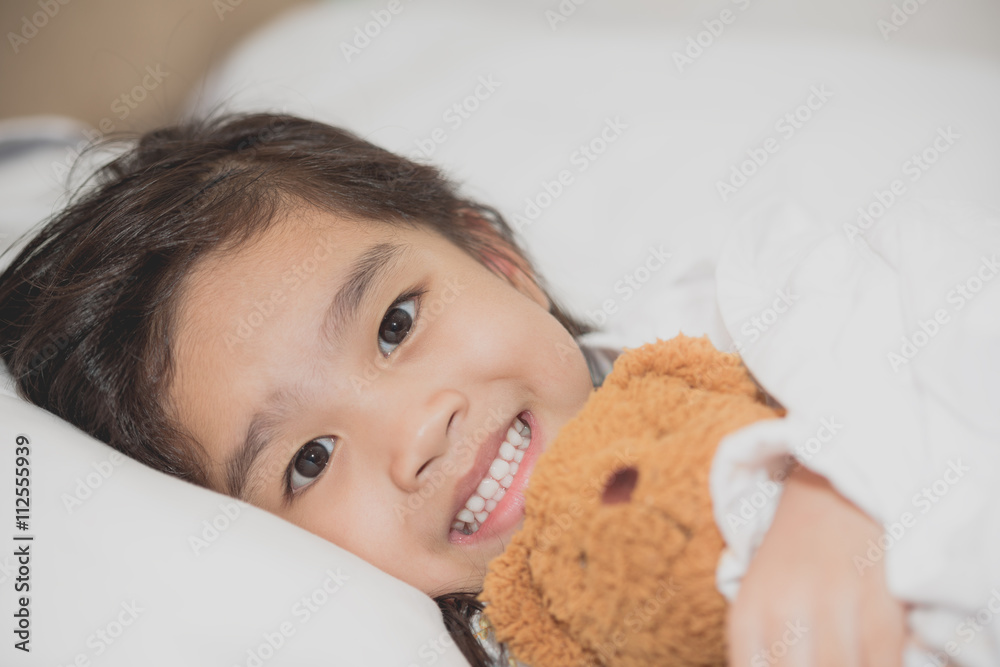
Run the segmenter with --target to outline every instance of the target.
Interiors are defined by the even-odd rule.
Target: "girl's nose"
[[[447,458],[448,453],[457,443],[457,425],[468,409],[468,401],[463,393],[449,388],[436,391],[424,401],[413,401],[412,396],[406,408],[399,414],[401,421],[393,431],[398,434],[398,440],[392,444],[391,476],[398,487],[408,492],[416,492],[436,478],[434,474]]]

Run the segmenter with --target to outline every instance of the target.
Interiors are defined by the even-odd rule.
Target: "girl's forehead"
[[[182,284],[173,319],[178,344],[185,346],[197,341],[199,347],[223,348],[218,329],[239,329],[244,319],[258,317],[259,304],[265,302],[277,304],[266,311],[281,312],[282,318],[295,314],[304,320],[321,310],[322,303],[350,283],[366,283],[361,278],[370,273],[389,275],[390,265],[454,273],[474,260],[449,240],[427,227],[347,219],[328,213],[310,211],[278,221],[261,235],[230,251],[220,251],[199,261]],[[254,332],[267,330],[263,322]],[[372,270],[379,267],[388,269],[380,273]]]
[[[278,218],[262,233],[219,256],[244,254],[272,256],[276,253],[293,255],[305,252],[315,254],[322,252],[349,258],[373,243],[384,242],[406,243],[416,249],[438,247],[443,242],[453,246],[452,242],[435,230],[430,225],[416,222],[366,219],[344,216],[336,213],[310,208],[302,208],[289,211]]]
[[[326,261],[344,260],[378,239],[397,237],[401,230],[385,222],[352,219],[313,209],[297,209],[280,215],[265,228],[249,237],[239,238],[223,243],[197,260],[189,273],[192,282],[196,284],[203,278],[210,276],[215,279],[226,271],[252,271],[257,274],[271,266],[294,265],[308,260],[309,256],[321,257]]]

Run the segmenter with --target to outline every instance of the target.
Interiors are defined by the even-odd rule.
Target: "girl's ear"
[[[461,215],[466,228],[474,239],[474,253],[482,263],[494,273],[503,278],[513,286],[548,311],[552,304],[547,295],[536,283],[533,269],[517,248],[500,234],[493,225],[476,211],[469,209],[463,209]]]

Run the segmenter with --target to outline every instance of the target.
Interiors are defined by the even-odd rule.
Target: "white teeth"
[[[467,501],[464,508],[458,512],[452,525],[453,529],[468,535],[476,532],[500,502],[511,485],[531,439],[531,430],[519,417],[515,419],[505,435],[506,439],[499,448],[498,455],[490,465],[487,477],[482,480],[476,490]]]
[[[490,478],[485,478],[479,485],[476,492],[485,499],[493,496],[499,487],[499,483],[497,480]],[[509,484],[505,485],[509,487]]]
[[[490,476],[496,480],[502,480],[510,471],[510,463],[502,459],[498,459],[494,460],[490,467]]]
[[[485,506],[485,499],[479,495],[473,495],[468,500],[465,507],[473,513],[479,512],[483,510]]]

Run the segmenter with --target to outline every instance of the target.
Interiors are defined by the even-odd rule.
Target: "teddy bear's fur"
[[[565,425],[536,464],[527,490],[525,523],[503,554],[490,563],[481,598],[498,641],[506,642],[514,657],[533,667],[721,665],[725,663],[724,619],[727,604],[715,587],[715,569],[724,544],[712,516],[708,477],[711,461],[721,437],[758,420],[782,416],[781,411],[770,406],[737,357],[717,351],[708,340],[680,336],[623,352],[602,387],[592,393],[581,413]]]

